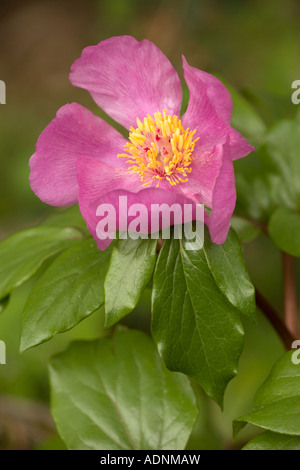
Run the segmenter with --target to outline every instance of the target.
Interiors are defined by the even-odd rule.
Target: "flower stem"
[[[295,338],[299,338],[298,319],[297,299],[295,279],[294,258],[289,254],[282,252],[283,268],[283,277],[284,299],[284,318],[285,324],[287,328]]]
[[[158,239],[156,250],[158,254],[159,253],[162,247],[163,243],[163,241],[161,237]]]
[[[292,342],[296,339],[284,323],[277,313],[273,307],[263,295],[256,289],[255,291],[256,299],[256,303],[258,307],[266,317],[272,325],[275,330],[283,343],[287,351],[291,349]]]

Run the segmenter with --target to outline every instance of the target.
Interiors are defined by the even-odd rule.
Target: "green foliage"
[[[52,392],[52,412],[60,434],[70,449],[109,449],[113,450],[134,449],[151,449],[162,450],[183,449],[192,430],[197,414],[194,395],[187,378],[180,374],[168,371],[164,366],[150,338],[141,332],[118,329],[112,338],[107,338],[92,342],[73,343],[66,352],[54,357],[50,364],[50,376]]]
[[[287,211],[298,213],[300,209],[300,162],[298,153],[298,149],[300,145],[300,127],[298,122],[288,119],[277,122],[263,137],[261,146],[257,147],[257,152],[246,159],[236,162],[236,167],[237,173],[236,178],[238,202],[237,203],[237,214],[256,221],[267,222],[277,208],[281,208]],[[277,231],[277,225],[273,232]]]
[[[9,302],[10,297],[8,294],[7,296],[1,299],[0,302],[0,313],[2,313],[5,309],[7,306]]]
[[[293,351],[289,351],[275,364],[268,378],[260,388],[256,394],[253,411],[236,419],[233,424],[234,436],[244,427],[247,422],[251,423],[274,433],[293,436],[300,436],[300,369],[298,364],[294,364],[292,360]],[[268,433],[265,445],[272,445],[272,440]],[[280,444],[279,437],[276,437],[276,446]],[[283,436],[282,446],[286,441],[286,436]]]
[[[250,441],[247,445],[243,447],[243,450],[300,450],[300,437],[290,436],[292,435],[277,434],[270,431],[267,431],[262,433]]]
[[[255,397],[255,405],[259,406],[263,404],[283,398],[300,395],[300,368],[293,361],[293,355],[296,351],[289,351],[274,365],[268,378],[258,391]]]
[[[280,250],[290,254],[296,257],[300,257],[300,214],[282,207],[280,207],[273,213],[269,221],[268,227],[268,231],[271,238],[275,244]]]
[[[5,297],[15,288],[19,286],[32,277],[45,260],[67,247],[83,236],[76,228],[66,227],[56,227],[40,226],[15,233],[0,243],[0,257],[1,261],[0,270],[0,299]]]
[[[104,304],[104,281],[111,252],[111,247],[104,251],[99,251],[94,240],[90,237],[73,245],[59,256],[38,280],[30,294],[24,309],[22,323],[21,352],[50,339],[56,334],[70,329],[86,317]]]
[[[78,205],[74,205],[66,209],[56,208],[43,220],[42,225],[52,226],[59,227],[75,227],[79,230],[84,234],[89,236],[90,234],[87,228],[86,223],[81,214]]]
[[[242,279],[245,271],[243,263],[239,266],[237,261],[234,269],[229,262],[229,274],[225,283],[224,275],[215,271],[219,268],[218,261],[214,256],[214,248],[208,244],[207,256],[205,245],[199,240],[199,248],[195,250],[186,250],[186,240],[181,241],[172,239],[165,241],[159,255],[154,276],[153,293],[152,333],[161,354],[168,368],[182,372],[190,376],[203,387],[206,393],[222,406],[224,392],[228,382],[237,372],[237,365],[243,342],[243,331],[238,310],[231,302],[239,305],[235,275],[240,272]],[[232,237],[227,246],[231,249],[234,242]],[[248,296],[250,286],[247,281],[246,297]],[[223,257],[225,251],[224,247],[221,251]]]
[[[257,225],[253,222],[236,216],[233,216],[231,220],[231,226],[237,234],[242,244],[243,243],[247,243],[254,240],[261,232],[261,227]]]
[[[256,318],[256,308],[254,288],[246,268],[240,245],[234,230],[230,229],[226,240],[223,245],[217,245],[211,242],[207,230],[203,248],[208,265],[211,272],[217,285],[223,294],[229,301],[235,307],[243,314],[253,320]]]
[[[299,157],[300,137],[300,125],[295,120],[285,120],[279,121],[266,135],[264,142],[266,149],[263,163],[266,170],[265,177],[269,185],[271,196],[275,203],[283,207],[296,210],[300,210],[300,161]]]
[[[243,421],[248,422],[268,430],[284,434],[296,435],[300,436],[300,398],[299,395],[296,397],[286,398],[262,405],[261,407],[255,409],[250,413],[238,418],[234,423],[234,429],[236,433],[243,426]]]
[[[249,141],[255,145],[260,141],[266,130],[266,126],[262,119],[256,111],[254,107],[233,87],[227,82],[226,83],[223,78],[222,81],[231,94],[233,102],[233,111],[232,116],[231,125],[249,139]]]
[[[113,250],[108,271],[105,281],[105,326],[108,327],[112,326],[116,323],[124,316],[132,311],[137,304],[144,290],[151,278],[155,266],[156,258],[156,250],[157,240],[149,238],[150,239],[141,239],[135,240],[131,239],[125,240],[118,240]]]

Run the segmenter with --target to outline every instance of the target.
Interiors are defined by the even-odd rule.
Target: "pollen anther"
[[[191,165],[193,157],[194,146],[198,139],[193,139],[196,129],[192,131],[183,128],[180,119],[175,115],[169,116],[164,109],[163,114],[159,112],[154,113],[154,119],[148,114],[142,122],[137,118],[137,128],[130,127],[129,142],[125,143],[124,150],[126,153],[117,155],[120,158],[126,158],[128,163],[132,165],[128,167],[128,170],[139,173],[143,186],[147,186],[153,181],[157,180],[157,188],[160,182],[163,178],[173,186],[179,183],[184,183],[188,181],[187,175],[192,171]]]

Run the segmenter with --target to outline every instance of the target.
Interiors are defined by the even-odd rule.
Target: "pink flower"
[[[212,210],[206,220],[213,243],[222,244],[226,239],[236,199],[233,165],[232,161],[245,156],[255,148],[230,125],[232,110],[232,99],[225,87],[214,76],[190,66],[183,56],[184,77],[190,92],[188,108],[180,120],[180,111],[182,96],[181,84],[177,73],[169,61],[155,45],[146,39],[140,42],[129,36],[111,38],[83,50],[82,56],[72,64],[70,79],[73,85],[87,89],[97,104],[111,117],[130,131],[128,141],[118,132],[103,120],[76,103],[68,104],[59,109],[56,117],[44,130],[38,140],[35,153],[30,160],[30,178],[31,188],[42,201],[53,206],[68,206],[78,202],[83,216],[100,249],[105,249],[111,240],[99,240],[96,234],[96,228],[99,218],[96,214],[97,206],[106,203],[113,204],[118,212],[118,199],[120,195],[127,195],[129,204],[142,203],[149,207],[154,203],[200,203]]]

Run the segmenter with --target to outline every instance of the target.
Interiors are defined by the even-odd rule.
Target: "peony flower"
[[[189,89],[190,97],[186,112],[180,117],[182,94],[180,79],[168,59],[152,42],[145,40],[139,42],[129,35],[111,38],[84,49],[80,58],[75,61],[71,68],[70,81],[74,85],[88,90],[94,100],[109,116],[129,130],[128,140],[102,119],[76,103],[68,104],[59,109],[55,118],[40,135],[36,147],[36,151],[30,160],[30,178],[31,188],[42,201],[53,206],[66,206],[78,203],[83,216],[100,249],[105,249],[111,240],[99,240],[96,231],[98,221],[97,208],[102,204],[112,204],[119,211],[119,196],[126,195],[130,204],[143,204],[150,209],[152,204],[202,204],[210,210],[205,219],[213,242],[222,244],[226,239],[236,200],[233,161],[245,156],[254,149],[244,137],[230,126],[232,110],[232,99],[226,88],[214,76],[190,66],[183,56],[184,78]]]

